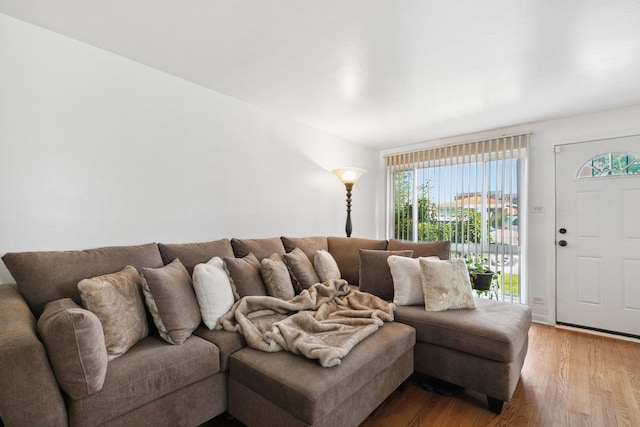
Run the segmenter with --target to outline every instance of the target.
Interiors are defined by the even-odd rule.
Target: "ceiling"
[[[0,12],[139,62],[219,92],[274,111],[365,146],[384,149],[444,137],[630,105],[640,104],[640,1],[634,0],[305,0],[0,0]]]

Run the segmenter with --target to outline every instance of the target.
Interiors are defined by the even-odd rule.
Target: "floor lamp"
[[[353,185],[356,183],[361,176],[367,173],[365,169],[353,167],[346,167],[332,170],[333,173],[344,183],[346,188],[347,216],[345,229],[347,237],[350,237],[352,232],[351,211],[351,198]]]

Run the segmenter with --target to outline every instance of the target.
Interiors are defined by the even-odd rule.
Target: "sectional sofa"
[[[312,263],[317,251],[327,251],[335,260],[343,280],[388,300],[393,298],[393,285],[386,259],[391,253],[422,257],[449,258],[449,242],[420,243],[337,237],[280,238],[223,240],[185,244],[150,244],[71,251],[7,253],[2,258],[17,284],[0,286],[0,417],[5,426],[46,426],[139,425],[196,426],[226,411],[246,425],[358,425],[390,394],[414,372],[436,377],[488,395],[489,408],[498,414],[514,392],[527,351],[531,313],[527,306],[478,299],[476,309],[429,312],[422,305],[397,306],[393,323],[389,321],[354,347],[338,366],[324,368],[315,361],[285,351],[269,353],[251,348],[240,333],[194,325],[192,332],[156,326],[149,306],[145,313],[147,329],[123,327],[119,332],[140,335],[134,345],[112,358],[104,350],[104,336],[114,331],[104,327],[83,307],[78,284],[84,280],[125,271],[145,271],[150,275],[172,268],[177,258],[191,278],[195,267],[216,257],[229,260],[260,259],[302,251]],[[256,294],[267,295],[265,288],[237,288],[235,298]]]

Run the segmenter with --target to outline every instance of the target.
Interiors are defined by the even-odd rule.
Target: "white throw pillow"
[[[337,263],[333,257],[328,251],[324,250],[317,250],[314,259],[314,268],[320,279],[323,282],[334,279],[336,280],[341,279],[341,273]]]
[[[224,261],[219,257],[214,257],[204,265],[204,263],[196,265],[193,272],[193,285],[203,321],[210,330],[213,330],[218,319],[230,309],[234,302],[234,297],[229,278],[224,268]]]
[[[425,309],[428,311],[442,311],[452,309],[463,309],[476,308],[476,304],[473,295],[468,270],[465,261],[461,258],[453,260],[432,260],[425,258],[419,258],[420,271],[425,299]]]
[[[393,255],[387,258],[393,280],[394,292],[394,296],[393,300],[394,304],[402,306],[411,305],[421,305],[425,302],[418,258],[415,258]],[[425,258],[439,261],[439,256],[427,257]]]

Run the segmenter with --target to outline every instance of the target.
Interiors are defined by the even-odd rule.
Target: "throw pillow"
[[[137,342],[148,335],[148,325],[141,293],[141,279],[137,269],[131,265],[118,272],[82,280],[77,284],[83,306],[97,316],[101,323],[104,334],[104,338],[109,360],[113,360],[123,354]]]
[[[100,321],[95,314],[79,306],[71,298],[65,298],[48,303],[39,319],[37,324],[38,332],[44,343],[57,381],[62,389],[73,399],[80,399],[102,389],[107,370],[108,358]]]
[[[387,258],[392,255],[398,256],[411,257],[413,251],[409,250],[394,251],[361,249],[359,252],[360,256],[360,268],[359,291],[366,292],[375,295],[385,300],[392,300],[394,296],[394,289],[393,280]]]
[[[145,299],[159,333],[164,340],[175,345],[182,344],[201,323],[201,314],[192,284],[190,275],[178,258],[169,264],[160,268],[142,268],[142,282]]]
[[[425,309],[428,311],[442,311],[452,309],[466,309],[477,308],[473,295],[469,275],[465,261],[460,258],[452,260],[433,260],[426,258],[419,258],[420,270],[424,295],[425,295]]]
[[[310,260],[301,249],[297,248],[282,256],[294,280],[301,289],[308,289],[313,285],[321,282]]]
[[[261,271],[267,293],[270,296],[285,300],[289,300],[295,296],[295,292],[293,286],[289,271],[280,254],[275,253],[268,257],[261,260]]]
[[[234,296],[229,278],[224,268],[224,261],[219,257],[214,257],[206,263],[197,264],[194,268],[193,273],[193,285],[203,322],[211,330],[213,330],[219,318],[229,310],[234,302]]]
[[[333,257],[328,251],[324,250],[317,250],[314,259],[314,266],[315,270],[318,275],[319,279],[323,282],[333,279],[341,279],[341,273],[337,263]]]
[[[263,296],[267,295],[260,271],[260,262],[252,252],[242,258],[235,258],[227,257],[223,258],[224,262],[225,268],[230,278],[233,292],[236,299],[246,296]]]
[[[402,256],[392,255],[387,258],[393,280],[393,289],[394,287],[393,300],[394,304],[399,306],[412,305],[423,305],[425,300],[422,285],[419,262],[417,258],[410,258]],[[439,260],[439,257],[429,257],[429,259]]]

